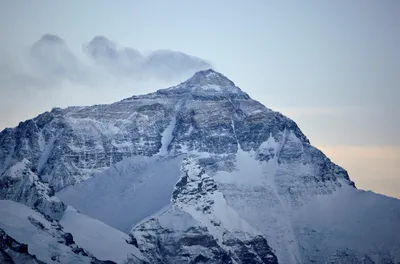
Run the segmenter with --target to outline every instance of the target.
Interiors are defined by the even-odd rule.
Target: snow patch
[[[134,246],[126,242],[129,241],[129,236],[95,219],[79,213],[73,208],[69,206],[65,212],[63,217],[60,222],[64,228],[65,231],[72,234],[76,243],[90,252],[100,260],[109,260],[117,263],[122,264],[130,257],[134,257],[144,260],[145,258],[139,250]]]
[[[44,165],[45,165],[51,154],[52,149],[53,149],[56,138],[53,134],[52,136],[48,142],[46,143],[44,142],[44,138],[42,142],[41,149],[42,153],[38,162],[38,165],[37,170],[40,172],[42,169]]]
[[[220,86],[218,85],[212,84],[208,84],[206,85],[200,86],[200,88],[206,91],[208,90],[212,90],[217,92],[221,92],[222,91]]]
[[[45,144],[45,140],[43,135],[43,131],[41,131],[37,133],[38,137],[38,141],[39,149],[42,153],[44,150]]]
[[[7,175],[8,176],[12,178],[20,178],[23,176],[22,172],[27,169],[27,168],[31,163],[25,157],[22,161],[18,162],[8,169],[6,173]],[[36,179],[31,178],[32,181]],[[31,174],[30,177],[32,177]]]
[[[192,125],[193,124],[191,124],[186,134],[184,135],[189,135],[193,132],[194,128]]]
[[[231,172],[221,171],[217,173],[214,177],[216,181],[223,183],[233,183],[241,185],[250,185],[255,186],[263,184],[265,181],[265,176],[262,169],[261,163],[255,159],[255,152],[245,152],[239,148],[236,155],[236,170]]]
[[[171,121],[170,123],[164,131],[163,130],[161,141],[161,147],[159,151],[158,155],[164,156],[168,155],[168,148],[173,139],[173,133],[176,123],[176,116],[174,116]]]
[[[260,146],[258,150],[258,153],[263,154],[273,154],[277,153],[279,148],[280,148],[281,144],[275,140],[275,139],[270,133],[270,135],[267,141],[263,142]]]

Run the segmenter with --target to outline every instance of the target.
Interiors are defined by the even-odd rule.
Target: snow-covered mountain
[[[400,263],[400,200],[356,189],[345,170],[333,163],[320,151],[313,146],[292,120],[267,108],[250,97],[225,76],[213,70],[199,71],[188,80],[176,86],[145,95],[132,97],[113,104],[84,107],[57,108],[0,133],[0,198],[14,201],[19,203],[3,202],[12,205],[0,222],[3,232],[20,243],[28,244],[28,253],[43,261],[49,261],[35,252],[34,232],[26,231],[26,236],[17,236],[11,224],[3,224],[13,217],[24,218],[17,212],[21,202],[38,212],[21,209],[32,214],[40,212],[48,223],[61,226],[70,233],[77,245],[96,261],[113,261],[117,263],[226,263]],[[98,244],[92,234],[100,234],[105,244]],[[113,254],[105,254],[107,243],[114,246]],[[25,218],[24,223],[32,228]]]

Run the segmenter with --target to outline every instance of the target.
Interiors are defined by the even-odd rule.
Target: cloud
[[[81,66],[79,61],[75,54],[68,48],[65,41],[60,36],[49,34],[45,34],[31,46],[29,51],[28,62],[33,70],[32,74],[39,75],[38,78],[65,78],[73,80],[78,78],[81,73]]]
[[[158,50],[145,54],[132,47],[120,47],[113,41],[103,36],[97,36],[82,45],[83,49],[79,52],[73,52],[68,46],[68,41],[55,34],[45,34],[29,46],[24,52],[17,54],[6,53],[0,49],[0,132],[3,128],[15,126],[18,122],[35,116],[54,107],[65,107],[73,105],[87,105],[113,102],[133,95],[152,92],[157,89],[172,86],[186,79],[199,70],[212,67],[209,63],[204,60],[178,51]]]
[[[150,54],[145,61],[143,69],[148,72],[164,78],[168,78],[175,75],[177,73],[184,74],[190,72],[195,72],[202,69],[206,69],[212,67],[209,63],[199,58],[192,56],[186,54],[181,52],[166,50],[159,50]]]
[[[202,59],[178,51],[164,50],[157,50],[145,55],[133,47],[120,47],[113,41],[104,36],[96,36],[87,43],[83,45],[82,54],[74,54],[68,46],[66,40],[55,34],[44,34],[41,38],[32,44],[27,52],[11,58],[4,54],[0,54],[0,83],[4,88],[4,82],[15,88],[28,86],[41,87],[58,87],[61,82],[68,81],[90,86],[94,83],[123,78],[129,81],[143,81],[147,80],[163,82],[181,81],[197,71],[212,67],[210,63]],[[90,58],[85,60],[83,56]]]
[[[103,36],[95,36],[89,43],[85,45],[83,49],[86,54],[92,59],[96,61],[101,63],[104,62],[104,63],[111,62],[117,60],[119,56],[116,44],[107,38]]]
[[[154,51],[149,54],[144,54],[140,51],[131,47],[118,47],[115,43],[104,36],[95,36],[91,41],[84,46],[83,51],[89,58],[99,66],[103,66],[114,74],[126,76],[138,80],[149,78],[153,78],[170,81],[173,79],[191,75],[195,72],[212,67],[210,63],[200,58],[176,51],[166,50],[158,50]]]

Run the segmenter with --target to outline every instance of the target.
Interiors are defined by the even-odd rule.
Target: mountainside
[[[50,221],[63,224],[71,213],[70,205],[77,209],[85,219],[98,219],[102,225],[130,234],[129,246],[140,249],[116,260],[99,254],[100,250],[85,239],[76,242],[96,258],[121,263],[128,259],[133,263],[400,263],[400,223],[400,200],[356,189],[345,170],[333,163],[320,151],[313,146],[292,120],[267,108],[250,97],[225,76],[213,70],[199,71],[190,79],[176,86],[145,95],[135,96],[112,104],[83,107],[57,108],[0,133],[0,198],[22,203],[40,212]],[[76,231],[82,228],[80,222],[72,225]]]
[[[148,261],[139,251],[136,247],[126,242],[129,241],[128,235],[118,231],[96,220],[80,214],[72,208],[68,208],[60,222],[50,221],[46,219],[39,213],[23,205],[12,201],[0,200],[0,255],[9,262],[0,262],[3,263],[62,263],[75,264],[73,263],[101,264],[122,263],[126,260],[128,255],[131,255],[132,263],[148,263]]]

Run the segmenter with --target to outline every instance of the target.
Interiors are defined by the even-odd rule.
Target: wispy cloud
[[[36,41],[30,45],[26,51],[20,54],[10,54],[0,51],[0,130],[8,126],[16,126],[18,122],[32,117],[53,107],[65,107],[71,105],[84,105],[102,103],[108,103],[128,97],[134,94],[151,92],[158,88],[165,88],[180,82],[193,75],[196,71],[212,67],[210,63],[203,59],[177,51],[165,50],[156,50],[145,54],[134,48],[120,46],[114,41],[104,36],[96,36],[86,43],[82,43],[82,49],[80,53],[74,53],[68,46],[68,41],[55,34],[45,34]]]
[[[25,54],[19,54],[14,58],[3,55],[0,62],[0,81],[7,82],[7,86],[15,88],[23,86],[56,87],[65,80],[80,84],[89,85],[98,81],[102,82],[106,80],[123,78],[132,81],[156,81],[163,82],[180,81],[197,71],[211,67],[210,63],[200,58],[177,51],[165,50],[158,50],[145,54],[132,47],[120,47],[113,41],[104,36],[96,36],[88,42],[83,44],[82,54],[74,54],[69,48],[66,40],[56,34],[44,34],[41,38],[31,45]],[[87,56],[89,60],[79,60],[83,56]],[[3,88],[5,83],[0,83]]]
[[[45,34],[37,41],[30,47],[28,60],[32,67],[32,68],[37,70],[37,72],[43,76],[74,79],[75,76],[79,74],[80,66],[77,58],[67,46],[65,41],[60,37],[56,35]]]
[[[111,40],[103,36],[96,36],[88,43],[84,47],[83,51],[96,65],[104,67],[111,72],[118,75],[127,76],[136,80],[142,80],[148,78],[153,78],[170,81],[176,78],[180,78],[187,75],[203,69],[210,68],[211,64],[203,59],[180,52],[168,50],[158,50],[145,54],[138,50],[131,47],[119,47]]]

